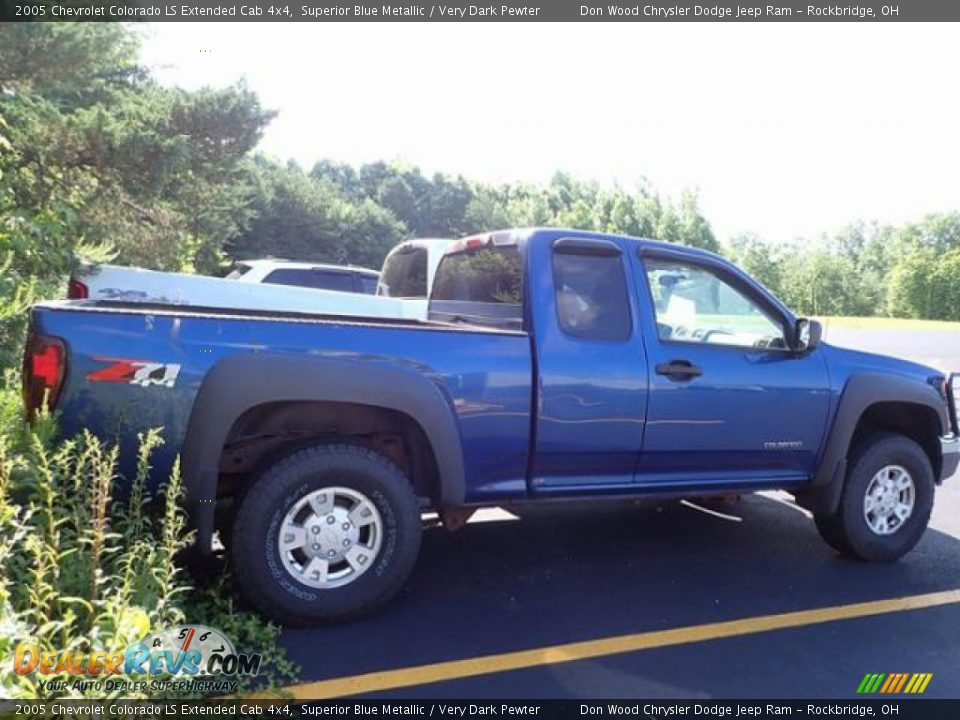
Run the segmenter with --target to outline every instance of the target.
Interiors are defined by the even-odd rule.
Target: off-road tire
[[[877,433],[859,443],[850,456],[849,467],[837,512],[829,515],[816,515],[815,520],[818,531],[826,542],[843,554],[871,562],[893,562],[915,547],[927,527],[932,509],[935,486],[934,473],[928,456],[916,442],[906,436],[890,433]],[[864,515],[864,497],[873,476],[887,465],[901,466],[908,472],[914,482],[914,505],[910,515],[897,530],[888,535],[877,534],[870,528]]]
[[[839,515],[839,513],[832,515],[816,514],[814,517],[816,527],[822,539],[831,547],[839,553],[846,556],[853,556],[853,551],[846,538]]]
[[[351,618],[373,612],[385,605],[404,585],[416,561],[421,540],[421,519],[417,501],[409,480],[394,463],[371,449],[354,444],[328,444],[302,449],[278,461],[263,472],[243,498],[234,521],[230,549],[233,568],[242,594],[262,613],[284,625],[307,625]],[[303,583],[293,577],[281,561],[277,540],[282,520],[291,507],[307,493],[328,486],[340,486],[360,492],[373,502],[383,521],[383,540],[372,566],[352,582],[341,587],[318,589]]]

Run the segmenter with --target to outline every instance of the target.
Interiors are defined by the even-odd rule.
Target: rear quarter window
[[[500,245],[469,249],[445,255],[439,264],[430,299],[430,318],[437,320],[470,324],[513,330],[523,330],[523,310],[522,267],[519,249],[516,245]]]
[[[498,246],[463,251],[445,256],[439,265],[434,283],[434,298],[441,300],[451,300],[486,303],[513,304],[521,302],[521,266],[518,248],[514,246]]]

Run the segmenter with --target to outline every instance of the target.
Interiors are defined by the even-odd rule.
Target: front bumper
[[[946,400],[947,421],[950,432],[940,438],[942,464],[939,481],[949,479],[957,470],[960,463],[960,419],[958,421],[956,397],[954,391],[954,382],[956,378],[960,377],[960,373],[951,373],[945,378],[943,390]]]
[[[942,465],[940,476],[941,481],[950,478],[957,470],[959,464],[960,466],[960,437],[954,434],[951,434],[940,438],[941,449]]]

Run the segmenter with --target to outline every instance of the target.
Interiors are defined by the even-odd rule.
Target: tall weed
[[[17,675],[13,671],[16,642],[35,642],[42,651],[85,653],[98,650],[121,651],[151,633],[185,622],[207,624],[228,633],[241,651],[262,653],[267,676],[253,681],[267,686],[295,679],[297,671],[278,645],[279,630],[251,613],[237,610],[225,592],[226,577],[222,577],[216,587],[194,591],[180,558],[192,539],[182,505],[182,485],[178,466],[157,498],[147,495],[151,453],[163,442],[159,430],[141,435],[136,475],[124,500],[116,500],[117,450],[87,432],[68,440],[54,441],[54,420],[44,416],[30,429],[13,419],[10,405],[19,403],[9,384],[0,396],[0,698],[103,696],[104,691],[75,686],[67,673]],[[46,684],[52,680],[66,680],[66,690],[51,691]]]

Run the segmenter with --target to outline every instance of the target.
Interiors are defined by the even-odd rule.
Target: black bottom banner
[[[571,718],[694,718],[704,720],[719,718],[753,719],[758,718],[891,718],[895,720],[954,720],[960,716],[960,700],[778,700],[671,701],[600,700],[580,701],[564,700],[458,701],[417,701],[325,700],[321,701],[236,699],[153,701],[112,699],[108,700],[0,700],[0,718],[34,717],[109,718],[229,718],[233,717],[378,718],[410,717],[429,718]]]

